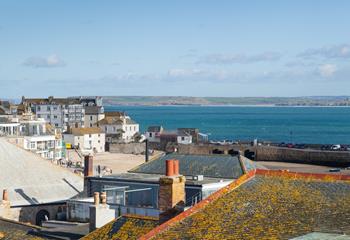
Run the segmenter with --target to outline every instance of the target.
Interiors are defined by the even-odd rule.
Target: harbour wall
[[[331,166],[338,167],[350,167],[350,151],[331,151],[308,149],[298,149],[270,146],[251,146],[247,144],[220,145],[208,144],[192,144],[190,145],[178,145],[177,152],[181,154],[230,154],[234,155],[239,153],[250,159],[257,161],[265,161],[288,162],[310,164]]]

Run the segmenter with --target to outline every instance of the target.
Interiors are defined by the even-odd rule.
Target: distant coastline
[[[327,96],[293,97],[190,97],[172,96],[168,97],[164,96],[103,96],[104,105],[109,106],[114,106],[118,105],[123,106],[216,106],[247,107],[350,107],[350,96]]]

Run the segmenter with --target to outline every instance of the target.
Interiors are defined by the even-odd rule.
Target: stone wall
[[[295,149],[276,147],[260,146],[256,148],[255,160],[260,161],[272,161],[302,163],[324,165],[342,167],[346,167],[350,166],[350,152],[346,151],[327,151],[304,149]]]
[[[109,145],[109,150],[111,153],[115,153],[132,154],[144,154],[145,152],[145,143],[114,143]]]
[[[23,222],[30,223],[34,225],[37,224],[38,219],[38,215],[40,215],[40,211],[43,213],[47,213],[49,220],[57,220],[57,219],[61,220],[65,218],[66,204],[62,204],[58,203],[59,204],[48,204],[32,205],[20,207],[2,208],[1,204],[0,207],[0,217],[3,217],[11,220]]]

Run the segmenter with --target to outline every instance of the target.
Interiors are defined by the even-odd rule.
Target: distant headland
[[[104,96],[103,99],[104,105],[114,105],[137,106],[175,106],[188,105],[211,106],[350,106],[350,96],[317,96],[295,97],[195,97],[173,96]]]

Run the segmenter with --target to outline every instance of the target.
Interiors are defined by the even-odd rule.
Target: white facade
[[[97,114],[90,114],[86,113],[84,119],[84,126],[87,127],[96,127],[98,121],[102,120],[105,116],[103,113]]]
[[[148,130],[145,134],[147,140],[148,139],[149,142],[155,142],[160,143],[160,132],[148,132]]]
[[[64,134],[63,137],[65,143],[69,143],[76,148],[80,149],[83,153],[104,152],[105,150],[105,134],[101,132],[102,133],[88,133],[80,135],[68,134]]]
[[[192,136],[177,136],[177,143],[180,144],[191,144],[192,142]]]
[[[99,121],[98,125],[102,131],[106,134],[106,142],[111,143],[115,141],[124,142],[130,142],[134,141],[134,137],[139,131],[139,124],[138,124],[131,120],[132,119],[128,116],[123,116],[123,117],[116,119],[112,117],[108,117],[100,121]]]
[[[60,128],[66,131],[68,127],[84,127],[84,118],[85,112],[83,106],[80,104],[63,105],[57,104],[41,104],[39,105],[35,105],[34,110],[35,113],[38,118],[42,118],[57,128]]]
[[[23,142],[23,148],[31,151],[41,155],[41,157],[45,158],[46,159],[54,159],[58,160],[62,158],[63,157],[62,150],[63,150],[62,145],[62,140],[57,138],[55,135],[47,135],[45,136],[26,136],[21,139],[21,138],[17,139],[17,144],[21,144],[22,140]]]

